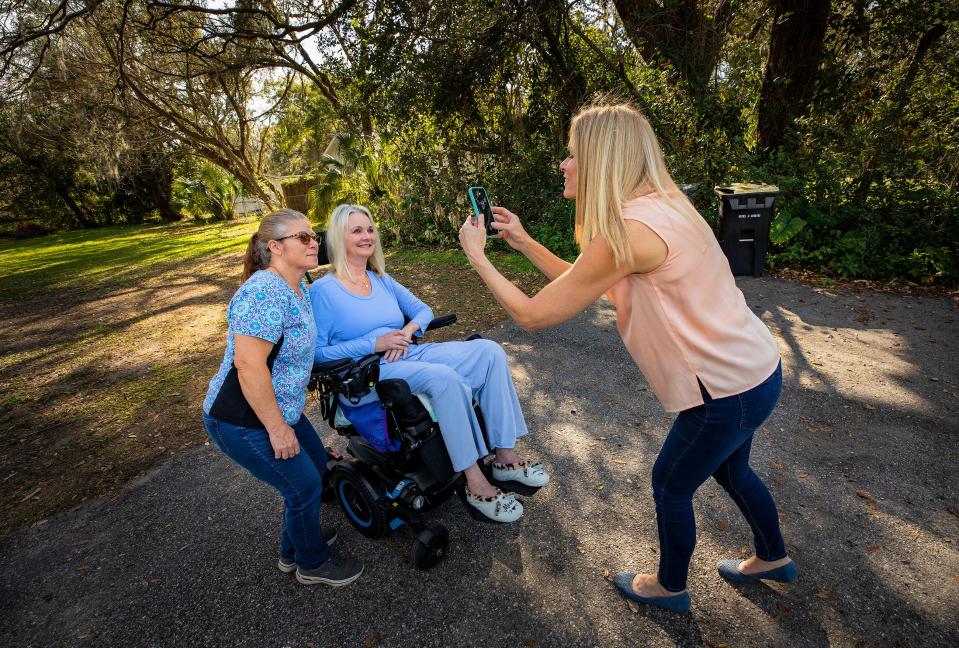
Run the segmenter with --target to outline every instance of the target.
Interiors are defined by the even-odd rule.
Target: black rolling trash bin
[[[769,241],[769,234],[775,198],[781,193],[778,187],[771,185],[736,183],[729,186],[715,188],[716,193],[720,198],[720,203],[717,236],[734,275],[751,275],[757,277],[762,276],[764,260]]]

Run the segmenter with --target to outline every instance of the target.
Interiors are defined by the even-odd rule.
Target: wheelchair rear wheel
[[[386,513],[378,501],[375,491],[363,476],[347,470],[334,469],[332,479],[334,492],[349,520],[358,531],[369,538],[381,538],[388,532],[388,523]]]
[[[413,549],[413,562],[416,567],[423,570],[430,569],[440,562],[447,552],[449,541],[448,529],[441,525],[431,525],[417,534]]]

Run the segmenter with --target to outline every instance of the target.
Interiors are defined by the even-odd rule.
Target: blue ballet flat
[[[786,583],[795,583],[799,577],[799,571],[797,565],[792,561],[782,566],[762,572],[751,574],[745,574],[739,570],[739,566],[742,561],[738,559],[730,559],[717,562],[717,568],[721,577],[730,582],[737,583],[748,583],[760,580],[769,580]]]
[[[632,587],[633,578],[637,575],[633,573],[621,572],[614,575],[613,582],[623,595],[634,601],[661,607],[675,612],[682,613],[687,612],[691,606],[691,600],[688,592],[672,596],[648,597],[642,596],[635,593]]]

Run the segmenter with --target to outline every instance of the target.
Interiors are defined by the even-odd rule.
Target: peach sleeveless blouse
[[[623,204],[623,217],[640,221],[661,237],[668,247],[667,258],[660,267],[650,273],[630,275],[617,282],[607,294],[617,309],[617,325],[625,345],[666,411],[677,412],[704,404],[697,378],[713,398],[727,397],[747,391],[763,382],[777,367],[780,355],[774,339],[762,321],[751,311],[736,284],[728,263],[715,237],[707,237],[683,216],[681,210],[696,210],[684,196],[665,197],[651,193]]]

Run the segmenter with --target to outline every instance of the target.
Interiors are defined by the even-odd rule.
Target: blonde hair
[[[374,246],[374,252],[367,262],[367,268],[379,276],[385,273],[385,260],[378,229],[369,210],[365,206],[349,204],[341,204],[334,209],[328,220],[326,239],[327,254],[331,264],[331,272],[335,275],[346,276],[353,280],[348,267],[345,241],[350,215],[354,213],[362,213],[368,217],[375,231]]]
[[[653,192],[671,200],[681,214],[701,233],[712,236],[709,227],[669,175],[659,143],[649,122],[637,109],[626,103],[586,106],[573,119],[570,129],[569,145],[577,163],[577,184],[575,234],[577,243],[582,250],[596,235],[602,235],[611,249],[617,267],[631,266],[634,260],[634,253],[629,244],[621,205],[634,198]]]
[[[263,217],[258,227],[257,232],[252,235],[247,247],[244,257],[242,281],[245,281],[257,271],[267,269],[271,261],[271,252],[268,245],[270,240],[277,240],[287,234],[287,227],[290,222],[306,219],[305,214],[292,209],[284,208],[270,213]]]

